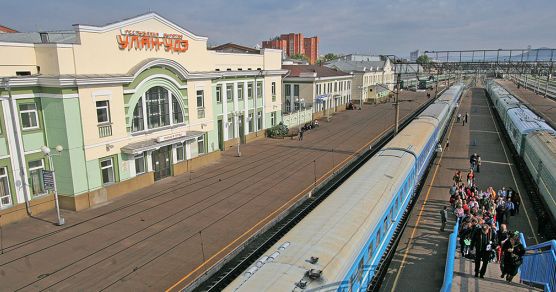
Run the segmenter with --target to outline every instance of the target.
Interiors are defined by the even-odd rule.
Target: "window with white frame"
[[[108,100],[105,100],[101,101],[96,101],[96,105],[97,119],[98,124],[109,123],[110,121],[110,115],[109,102]]]
[[[231,84],[226,84],[227,101],[229,101],[227,102],[233,101],[233,84],[229,83]]]
[[[184,143],[180,143],[176,145],[176,159],[177,161],[181,161],[185,160],[185,147]]]
[[[39,127],[38,122],[38,115],[37,108],[35,103],[26,103],[28,104],[23,104],[19,105],[20,114],[21,118],[21,125],[23,130],[30,129],[38,128]]]
[[[257,82],[257,90],[256,88],[257,94],[257,98],[262,98],[263,92],[262,93],[263,89],[263,83],[261,82]]]
[[[100,165],[102,177],[102,181],[103,185],[105,185],[110,184],[115,182],[115,176],[113,162],[113,158],[106,158],[108,159],[104,159],[100,160]]]
[[[296,111],[300,109],[300,104],[299,95],[300,89],[298,84],[295,84],[294,87],[294,94],[293,92],[294,100],[294,110],[296,110]]]
[[[247,85],[247,91],[248,99],[252,99],[253,97],[253,83],[251,82],[250,81]]]
[[[197,138],[197,142],[198,154],[204,154],[205,152],[205,138],[203,134],[202,136],[201,136]]]
[[[254,115],[253,113],[249,113],[248,116],[248,130],[250,133],[254,131]]]
[[[228,127],[228,137],[229,139],[234,138],[234,122],[233,117],[228,117],[227,125]]]
[[[11,193],[9,183],[9,179],[7,173],[7,168],[5,167],[1,167],[0,170],[0,209],[3,208],[7,207],[12,205]]]
[[[216,88],[216,101],[217,103],[221,103],[222,101],[222,87],[221,85],[217,85]]]
[[[275,126],[276,122],[276,112],[272,112],[271,115],[271,126]]]
[[[134,156],[135,166],[135,171],[136,175],[139,174],[145,173],[146,171],[146,164],[145,153],[141,153]]]
[[[154,129],[161,127],[184,123],[184,118],[182,106],[178,98],[167,89],[159,86],[156,86],[146,91],[142,97],[138,101],[134,109],[132,119],[132,132]]]
[[[197,103],[197,107],[199,108],[203,108],[204,106],[204,90],[197,90],[196,93]]]
[[[28,162],[29,172],[29,187],[32,195],[36,197],[36,196],[40,196],[46,193],[43,186],[42,175],[42,171],[44,168],[43,158],[39,160],[30,161]]]
[[[244,84],[242,83],[238,83],[237,88],[238,101],[239,100],[243,100],[244,88]]]
[[[272,82],[271,84],[271,88],[272,100],[273,102],[276,101],[276,82]]]
[[[257,114],[257,127],[259,130],[263,128],[262,125],[262,113],[260,110]]]

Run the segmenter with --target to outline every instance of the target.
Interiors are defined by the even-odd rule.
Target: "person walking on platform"
[[[466,112],[465,117],[465,123],[468,123],[469,114]]]
[[[461,119],[461,113],[458,113],[457,118],[457,123],[459,123]]]
[[[505,281],[512,282],[513,278],[517,273],[519,268],[523,261],[523,255],[525,254],[525,250],[519,240],[519,231],[516,231],[512,234],[511,234],[509,239],[505,241],[502,247],[503,253],[503,266],[501,278],[507,277]]]
[[[443,232],[445,228],[447,221],[447,217],[448,215],[447,210],[447,206],[444,206],[442,210],[440,211],[441,217],[441,226],[440,231]]]
[[[476,167],[477,173],[480,173],[481,159],[480,155],[477,155],[477,163],[476,161],[477,165]]]
[[[302,128],[299,132],[299,141],[302,141],[303,139],[304,131]]]
[[[475,250],[475,277],[484,278],[484,274],[486,273],[487,267],[490,257],[492,246],[492,241],[490,240],[489,229],[488,225],[483,225],[480,232],[474,232],[472,239],[472,246]],[[482,261],[482,266],[480,265]]]
[[[450,142],[448,138],[446,141],[446,147],[445,145],[446,150],[447,150],[450,144]]]

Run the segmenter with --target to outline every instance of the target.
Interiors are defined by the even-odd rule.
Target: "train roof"
[[[350,177],[288,233],[269,249],[261,259],[274,254],[272,261],[265,260],[260,268],[254,269],[257,263],[253,265],[226,287],[225,291],[291,291],[295,289],[295,284],[301,280],[307,281],[307,289],[339,284],[347,273],[385,212],[393,197],[394,193],[408,174],[414,163],[413,155],[400,155],[375,156]],[[318,280],[312,281],[304,275],[310,269],[322,270],[322,277]],[[312,257],[319,257],[318,262],[312,265],[308,260]]]
[[[456,84],[458,85],[454,85],[449,88],[439,97],[435,103],[442,102],[452,102],[459,95],[460,91],[462,91],[464,87],[462,84]]]
[[[450,107],[448,104],[444,103],[435,103],[426,108],[419,116],[419,118],[426,117],[430,117],[435,118],[438,120],[442,116],[446,114]]]
[[[428,141],[425,137],[432,135],[435,129],[438,125],[438,120],[425,117],[414,120],[389,142],[385,145],[383,149],[405,149],[415,155],[419,155],[422,151]]]
[[[555,131],[547,123],[526,107],[517,107],[508,110],[507,115],[511,119],[513,123],[520,133],[525,134],[535,130],[546,130],[551,132]]]

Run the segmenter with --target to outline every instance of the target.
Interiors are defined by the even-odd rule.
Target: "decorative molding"
[[[30,93],[28,94],[14,94],[13,93],[12,98],[16,99],[37,98],[58,98],[63,99],[78,98],[79,94],[76,93],[72,94],[61,94],[41,93]],[[0,98],[6,99],[10,97],[9,96],[3,95],[4,96],[0,96]]]
[[[208,37],[198,36],[186,30],[180,26],[172,22],[153,12],[141,15],[121,21],[103,26],[82,25],[78,24],[74,25],[78,33],[79,32],[102,33],[122,28],[126,26],[130,26],[144,21],[154,19],[178,31],[189,38],[199,41],[207,41]]]
[[[153,79],[158,78],[162,78],[171,82],[179,89],[187,89],[187,85],[183,85],[179,84],[176,80],[164,74],[155,74],[150,76],[149,76],[143,80],[133,89],[128,89],[124,90],[124,94],[132,94],[136,92],[137,88],[141,88],[145,83]]]

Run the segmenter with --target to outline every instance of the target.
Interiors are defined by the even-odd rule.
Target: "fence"
[[[312,121],[312,108],[307,108],[307,109],[294,112],[287,114],[283,114],[282,116],[282,120],[284,124],[290,128],[296,127],[298,126]]]
[[[520,234],[520,240],[524,247],[526,247],[526,253],[523,258],[523,262],[520,268],[520,276],[521,282],[529,283],[544,286],[544,291],[556,291],[556,240],[547,241],[543,243],[528,247],[526,245],[523,234]]]
[[[443,284],[440,291],[445,292],[451,291],[453,277],[454,269],[454,261],[457,248],[457,239],[459,228],[459,219],[455,222],[454,231],[450,234],[449,238],[448,249],[446,259],[445,271],[444,276]]]

